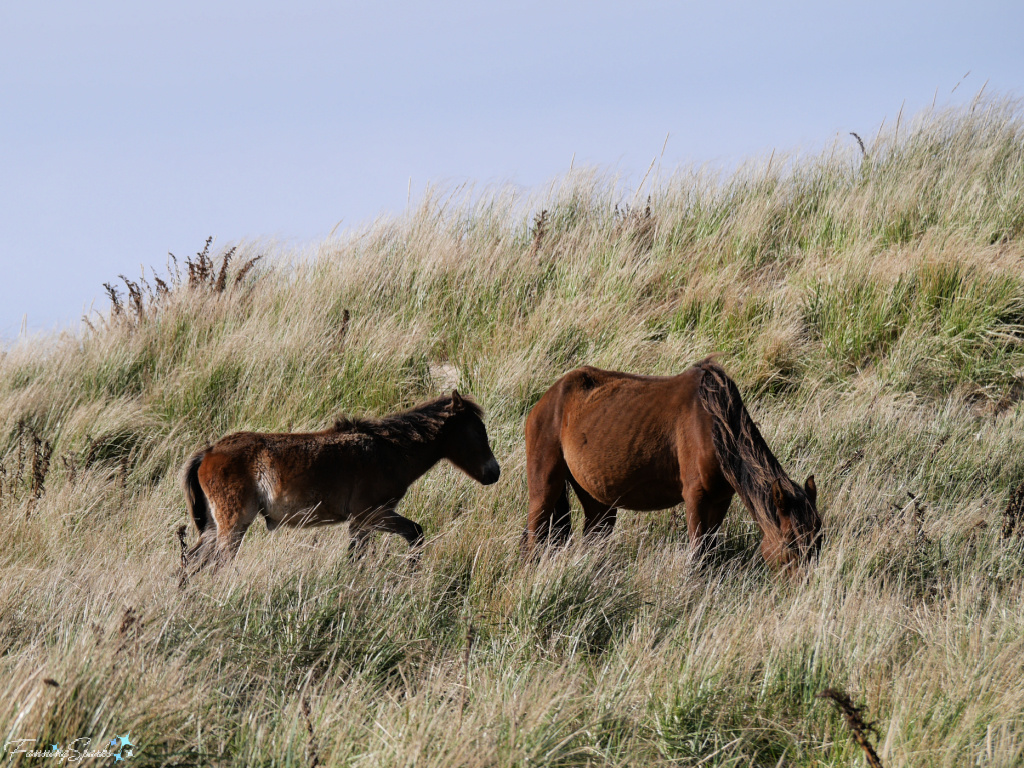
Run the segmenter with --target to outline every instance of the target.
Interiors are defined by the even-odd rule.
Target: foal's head
[[[823,540],[822,522],[816,507],[817,492],[813,475],[810,475],[802,488],[794,483],[786,483],[793,488],[787,489],[781,481],[776,478],[771,487],[771,497],[778,523],[778,537],[765,536],[761,546],[763,555],[770,564],[782,565],[807,561],[818,554]]]
[[[480,407],[471,401],[461,397],[457,390],[453,390],[450,404],[446,408],[450,415],[445,423],[443,435],[445,458],[476,481],[484,485],[489,485],[497,481],[500,475],[500,467],[491,450]]]

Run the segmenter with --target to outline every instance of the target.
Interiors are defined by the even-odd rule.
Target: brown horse
[[[615,524],[617,509],[658,510],[685,503],[687,525],[692,544],[701,545],[720,527],[734,493],[738,493],[763,533],[762,552],[768,562],[779,565],[815,554],[821,544],[821,521],[816,508],[816,488],[812,474],[801,488],[790,479],[766,445],[732,381],[710,357],[685,372],[671,377],[643,376],[584,367],[564,375],[542,397],[526,419],[526,441],[530,513],[522,547],[527,554],[545,540],[562,544],[572,532],[566,483],[572,486],[584,510],[584,534],[609,534]]]
[[[424,540],[421,526],[394,511],[410,485],[443,458],[485,486],[497,482],[501,470],[491,450],[479,405],[455,391],[450,395],[378,420],[342,418],[331,429],[313,433],[234,433],[193,455],[184,466],[183,481],[188,508],[200,534],[200,541],[185,557],[200,568],[216,553],[230,558],[235,555],[250,524],[262,513],[270,531],[280,526],[310,526],[350,521],[351,547],[356,548],[374,531],[396,532],[416,547]]]

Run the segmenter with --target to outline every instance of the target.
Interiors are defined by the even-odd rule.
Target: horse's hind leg
[[[617,509],[598,501],[580,486],[578,482],[570,475],[569,480],[575,493],[579,499],[584,513],[584,523],[583,532],[585,538],[604,538],[611,534],[616,523],[617,515]]]

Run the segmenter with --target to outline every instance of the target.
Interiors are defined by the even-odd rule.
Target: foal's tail
[[[712,440],[722,473],[757,520],[777,527],[774,513],[761,491],[777,479],[792,484],[765,442],[744,404],[735,383],[712,358],[707,358],[696,365],[702,372],[697,394],[701,405],[712,417]]]
[[[198,475],[198,470],[209,448],[205,448],[192,456],[183,468],[182,481],[186,498],[186,504],[198,530],[202,534],[210,524],[210,510],[207,498],[199,482]]]

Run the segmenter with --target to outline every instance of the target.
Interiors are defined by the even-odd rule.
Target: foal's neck
[[[391,465],[387,467],[387,471],[397,478],[401,479],[408,487],[431,469],[441,460],[445,458],[445,453],[442,441],[439,436],[433,439],[421,442],[417,441],[401,445],[391,444],[387,451]]]

